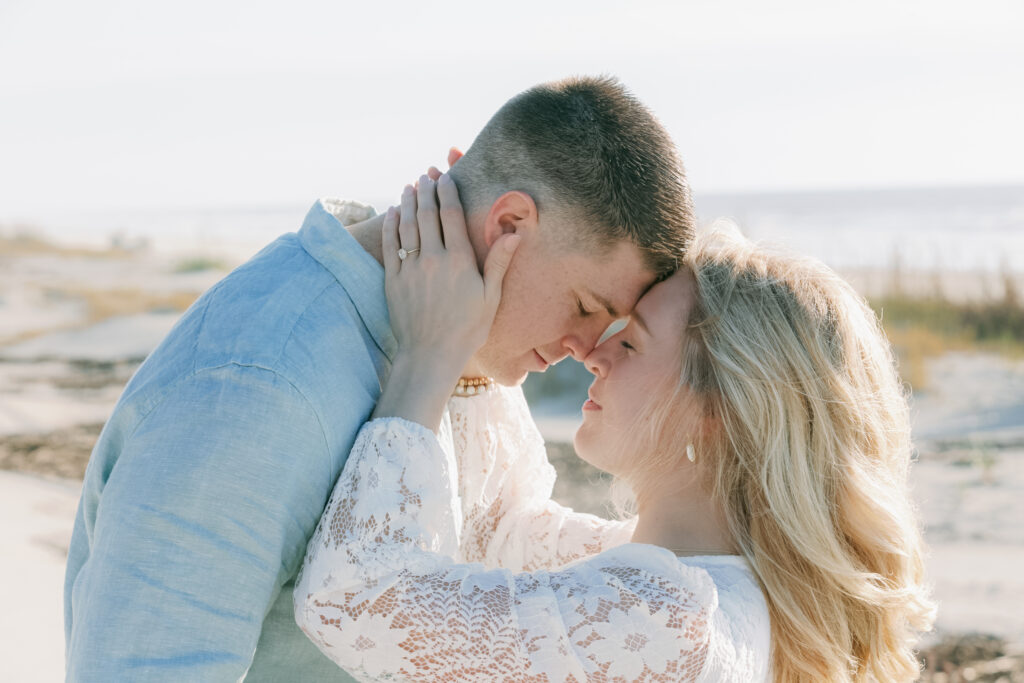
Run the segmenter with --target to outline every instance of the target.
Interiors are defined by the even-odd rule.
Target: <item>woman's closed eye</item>
[[[629,351],[636,351],[635,347],[631,345],[628,341],[623,340],[620,342],[621,346]]]

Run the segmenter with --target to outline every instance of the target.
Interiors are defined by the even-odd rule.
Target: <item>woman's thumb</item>
[[[492,245],[484,264],[485,299],[495,310],[501,297],[502,283],[505,275],[514,254],[521,240],[521,236],[513,233],[502,236]]]

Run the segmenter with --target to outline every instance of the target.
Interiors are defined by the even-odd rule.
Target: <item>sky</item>
[[[450,145],[465,147],[503,101],[533,84],[574,74],[615,74],[656,113],[678,145],[696,193],[1024,183],[1024,3],[1019,1],[808,1],[542,2],[288,2],[188,0],[166,3],[111,0],[0,0],[0,220],[24,219],[50,211],[207,207],[308,205],[316,196],[339,195],[386,203],[430,164],[441,164]]]

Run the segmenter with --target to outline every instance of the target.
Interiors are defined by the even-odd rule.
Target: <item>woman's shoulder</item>
[[[650,631],[645,637],[661,641],[660,648],[664,653],[674,648],[683,655],[680,664],[699,665],[699,674],[693,680],[766,680],[770,653],[770,626],[767,604],[756,578],[745,560],[739,556],[712,556],[678,557],[668,550],[654,545],[628,543],[572,565],[590,577],[590,583],[613,595],[627,596],[641,606],[628,622],[611,624],[611,630],[618,634],[641,625],[637,615],[641,615]],[[616,614],[614,596],[603,606],[611,616]]]
[[[607,583],[619,583],[644,592],[664,590],[692,597],[697,602],[709,605],[712,609],[717,606],[717,592],[713,577],[702,567],[681,562],[672,552],[658,546],[639,543],[626,543],[580,560],[569,567],[590,572],[595,576],[605,577],[600,580]]]
[[[687,566],[698,568],[706,572],[713,581],[720,596],[728,596],[731,602],[745,602],[766,607],[763,593],[757,580],[746,559],[739,555],[701,555],[689,557],[677,557],[678,561]]]
[[[767,618],[767,604],[758,582],[746,560],[740,555],[678,557],[668,549],[654,545],[639,543],[626,543],[571,564],[576,576],[587,575],[595,582],[608,585],[618,584],[637,591],[638,595],[670,595],[695,607],[706,608],[709,614],[724,611],[730,616],[748,613]]]
[[[633,567],[637,569],[636,577],[650,577],[656,575],[674,579],[693,593],[707,596],[713,602],[716,609],[728,607],[732,610],[743,604],[767,613],[767,604],[759,584],[747,561],[741,555],[714,555],[678,556],[668,549],[655,545],[640,543],[626,543],[577,562],[577,565],[586,565],[616,574],[611,567]]]
[[[575,562],[560,570],[521,575],[521,580],[534,582],[553,593],[558,605],[558,622],[564,630],[567,642],[575,651],[575,658],[610,679],[638,680],[648,676],[664,676],[671,680],[696,680],[704,669],[711,647],[713,615],[718,605],[714,583],[705,570],[678,563],[670,552],[651,546],[627,544]],[[543,608],[543,604],[531,605],[529,595],[542,596],[528,589],[519,591],[520,608],[528,614]]]
[[[680,561],[703,569],[714,582],[717,596],[717,608],[712,617],[710,646],[705,680],[767,680],[769,670],[771,638],[768,605],[760,585],[746,560],[739,556],[702,556],[690,558],[680,558]]]

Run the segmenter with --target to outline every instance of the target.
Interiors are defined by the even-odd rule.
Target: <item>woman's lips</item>
[[[538,362],[540,371],[545,371],[549,365],[539,353],[534,349],[534,353]]]
[[[602,410],[601,405],[596,404],[593,400],[589,399],[583,404],[582,409],[584,411],[598,411]]]

